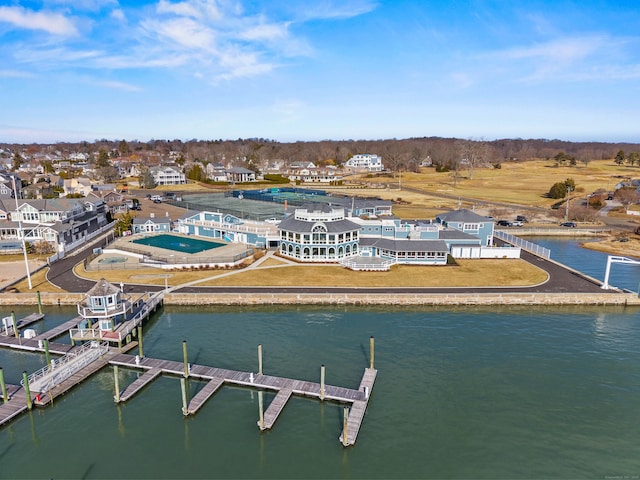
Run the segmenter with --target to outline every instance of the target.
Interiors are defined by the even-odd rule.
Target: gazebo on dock
[[[133,303],[128,296],[124,295],[123,290],[119,288],[102,278],[86,293],[84,298],[77,306],[79,315],[88,322],[89,329],[97,322],[97,329],[104,331],[114,331],[117,325],[127,320],[130,315],[133,308]]]

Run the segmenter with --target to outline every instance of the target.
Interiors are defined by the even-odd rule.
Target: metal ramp
[[[28,383],[30,391],[35,392],[45,392],[49,391],[69,378],[82,369],[107,353],[109,350],[107,342],[89,342],[78,348],[57,359],[52,359],[50,366],[46,366],[32,374],[28,378]],[[24,388],[24,380],[20,382]]]

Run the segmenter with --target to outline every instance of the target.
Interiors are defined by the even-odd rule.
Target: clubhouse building
[[[365,215],[355,203],[350,207],[317,203],[311,203],[297,208],[277,225],[243,220],[232,215],[215,212],[189,212],[177,221],[177,230],[181,233],[248,244],[262,248],[277,248],[280,256],[304,263],[339,263],[348,268],[363,270],[387,270],[392,264],[447,265],[448,257],[459,258],[520,258],[520,247],[497,247],[493,245],[494,220],[467,210],[457,210],[438,215],[435,220],[402,220],[391,215],[390,208],[384,210],[385,215]]]

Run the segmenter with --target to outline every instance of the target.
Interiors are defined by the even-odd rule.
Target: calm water
[[[551,258],[602,281],[604,280],[608,255],[604,253],[585,249],[580,247],[580,242],[598,241],[588,238],[573,240],[564,240],[557,237],[528,237],[529,240],[551,250]],[[609,284],[613,286],[637,292],[640,284],[640,265],[612,264],[610,273]]]
[[[326,364],[328,383],[356,388],[368,359],[368,337],[375,335],[378,377],[358,441],[354,448],[343,449],[338,442],[343,411],[338,405],[293,397],[271,432],[259,433],[257,395],[246,389],[223,387],[194,418],[182,418],[179,379],[163,376],[122,407],[113,403],[113,370],[106,369],[57,401],[52,408],[37,410],[0,429],[0,478],[541,478],[595,478],[640,476],[640,310],[616,308],[539,308],[465,309],[245,308],[212,309],[167,307],[144,331],[145,355],[182,361],[182,340],[187,340],[191,362],[252,371],[257,369],[256,344],[263,344],[265,373],[318,381],[320,364]],[[45,363],[43,356],[0,350],[0,362],[8,382],[17,383],[23,370],[34,371]],[[47,315],[48,327],[75,314],[73,308],[53,309]],[[121,389],[136,378],[135,372],[121,372]],[[190,394],[195,394],[204,384],[190,381]]]

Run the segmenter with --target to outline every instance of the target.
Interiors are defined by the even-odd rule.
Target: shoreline
[[[539,305],[543,306],[558,305],[636,306],[640,306],[640,297],[632,292],[604,291],[600,293],[535,293],[525,292],[491,293],[413,293],[409,294],[384,292],[378,294],[360,293],[323,294],[315,293],[226,293],[222,294],[200,293],[165,293],[164,304],[177,306],[210,305],[264,306],[277,305],[325,305],[382,306],[468,306],[495,305]],[[84,298],[84,294],[75,293],[40,293],[42,305],[68,306],[77,304]],[[37,307],[37,293],[0,293],[0,306],[20,306],[30,305]]]

